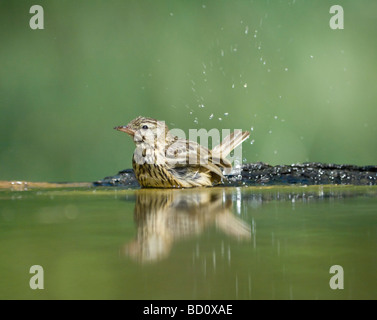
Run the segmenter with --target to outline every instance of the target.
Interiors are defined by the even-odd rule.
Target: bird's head
[[[159,121],[155,119],[151,118],[143,117],[139,116],[139,117],[135,119],[130,122],[125,126],[120,126],[113,128],[126,133],[131,136],[136,144],[140,144],[143,143],[151,146],[155,145],[157,141],[165,142],[166,137],[169,134],[168,129],[164,121]]]

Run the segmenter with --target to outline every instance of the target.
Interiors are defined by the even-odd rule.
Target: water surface
[[[0,190],[0,299],[251,299],[377,299],[377,187],[314,186],[309,187],[270,187],[210,188],[187,190],[134,190],[76,187],[78,188],[39,189],[20,191]],[[41,265],[44,270],[44,290],[30,290],[29,283],[31,276],[29,270],[32,265]],[[330,268],[333,264],[342,266],[344,273],[344,289],[330,289]]]

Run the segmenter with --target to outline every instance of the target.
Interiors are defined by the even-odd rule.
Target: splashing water
[[[231,172],[231,175],[235,175],[240,176],[240,174],[242,170],[242,164],[240,160],[239,159],[235,159],[233,165]],[[239,177],[241,179],[242,177],[243,176]]]

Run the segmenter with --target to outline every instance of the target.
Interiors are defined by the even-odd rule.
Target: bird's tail
[[[220,144],[216,146],[212,149],[212,158],[218,160],[220,165],[221,165],[226,168],[230,168],[232,167],[230,161],[226,159],[226,155],[227,157],[233,149],[234,149],[249,137],[250,133],[248,131],[234,130],[236,131],[232,133],[226,137],[224,139],[221,144]]]

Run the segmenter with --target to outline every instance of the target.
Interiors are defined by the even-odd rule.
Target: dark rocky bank
[[[226,176],[225,186],[240,186],[247,185],[251,186],[266,185],[289,185],[293,184],[310,185],[335,184],[358,185],[377,185],[377,166],[364,166],[346,165],[330,164],[313,162],[300,164],[282,165],[273,166],[260,162],[255,163],[249,163],[242,166],[241,172],[237,175],[230,175]],[[127,169],[119,172],[115,175],[106,177],[104,179],[94,182],[94,186],[115,186],[135,188],[140,187],[132,169]]]

